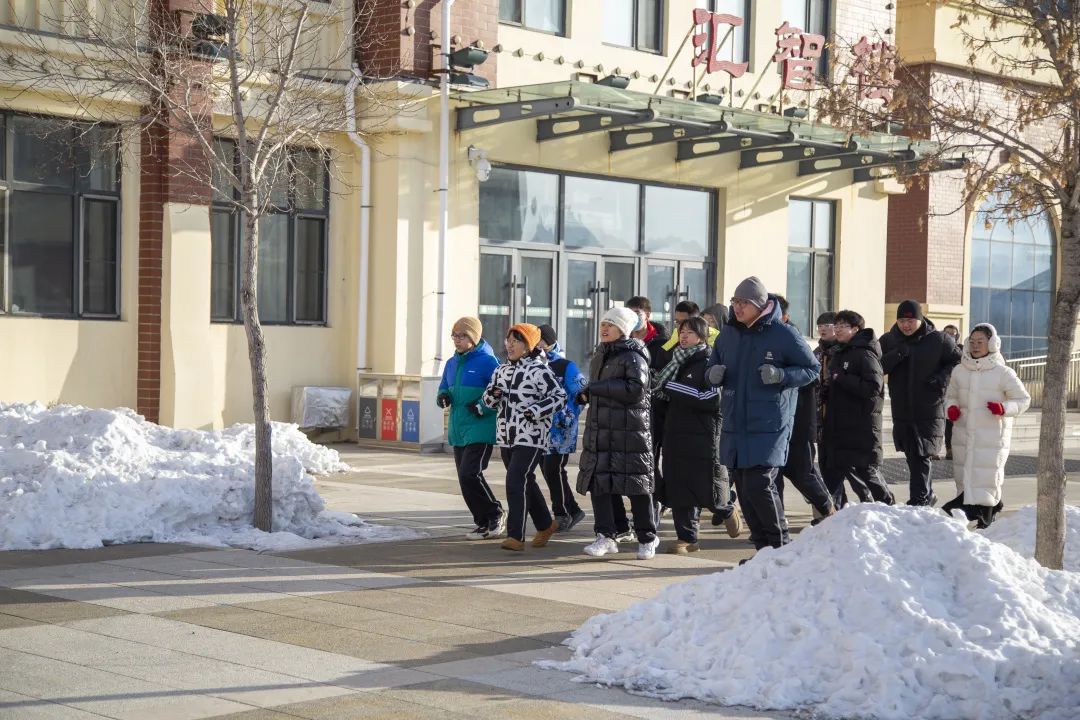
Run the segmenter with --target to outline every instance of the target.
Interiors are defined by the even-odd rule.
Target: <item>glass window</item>
[[[11,193],[9,253],[11,292],[11,309],[16,312],[65,315],[74,315],[74,281],[73,200],[71,195],[16,191]]]
[[[697,0],[696,7],[705,8],[714,13],[732,15],[743,19],[743,24],[738,27],[722,26],[721,31],[721,36],[715,40],[718,51],[717,56],[723,60],[730,60],[736,62],[749,62],[749,54],[751,26],[751,5],[750,0]]]
[[[638,250],[638,224],[639,186],[631,183],[574,177],[566,177],[565,182],[564,211],[564,241],[569,246],[632,250]]]
[[[235,303],[238,289],[236,285],[236,272],[238,257],[236,217],[233,213],[226,210],[214,209],[211,213],[211,319],[233,321],[236,316],[236,307]]]
[[[833,309],[833,286],[834,203],[826,201],[815,201],[792,198],[789,202],[789,239],[787,297],[790,303],[789,313],[792,324],[808,337],[817,329],[812,323],[820,313]]]
[[[1045,349],[1053,281],[1053,234],[1045,215],[1012,221],[1002,209],[1009,200],[1000,194],[987,199],[974,215],[970,301],[971,324],[988,321],[995,326],[1002,337],[1002,352],[1006,355],[1020,356]]]
[[[658,53],[662,51],[663,15],[663,0],[604,0],[604,16],[603,39],[605,43]]]
[[[558,195],[558,176],[553,174],[497,168],[493,168],[489,180],[480,184],[479,205],[479,231],[481,239],[492,243],[515,242],[556,243],[557,239]]]
[[[263,322],[280,324],[325,323],[327,315],[326,301],[328,230],[328,157],[320,150],[291,148],[283,152],[278,172],[273,175],[270,191],[272,210],[261,218],[258,259],[259,266],[257,287],[259,314]],[[238,272],[243,216],[232,200],[233,194],[219,166],[213,176],[214,200],[211,212],[211,320],[233,322],[238,320],[240,311]],[[235,157],[236,145],[232,140],[214,140],[219,163]]]
[[[502,23],[522,25],[528,29],[551,33],[559,35],[565,35],[565,20],[566,0],[500,0],[499,18]]]
[[[19,115],[0,115],[0,164],[12,172],[0,174],[0,202],[7,198],[9,217],[0,224],[0,277],[7,276],[7,284],[0,287],[0,310],[64,317],[118,317],[119,243],[119,132],[115,125],[89,124],[65,119]]]
[[[83,314],[106,315],[117,315],[117,260],[118,256],[117,203],[110,200],[88,200],[83,203],[83,309]]]
[[[653,186],[645,186],[644,247],[645,252],[659,252],[692,255],[702,257],[709,255],[710,197],[708,192]]]

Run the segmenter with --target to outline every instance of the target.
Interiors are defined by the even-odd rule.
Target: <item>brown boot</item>
[[[546,546],[550,538],[557,531],[557,523],[554,522],[545,530],[538,531],[534,536],[531,543],[534,548],[541,548]]]
[[[523,541],[511,537],[507,537],[501,544],[501,548],[505,550],[520,552],[524,551],[525,546]]]
[[[667,548],[666,552],[669,554],[681,555],[685,555],[699,550],[699,545],[696,543],[689,543],[685,541],[678,540]]]

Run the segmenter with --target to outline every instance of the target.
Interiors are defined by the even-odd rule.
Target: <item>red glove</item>
[[[947,417],[950,422],[955,422],[959,419],[961,415],[961,411],[959,407],[955,405],[947,407]]]
[[[987,407],[991,413],[997,416],[1005,416],[1005,409],[1002,403],[998,402],[988,402]]]

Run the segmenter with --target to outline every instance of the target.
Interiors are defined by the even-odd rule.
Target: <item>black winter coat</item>
[[[601,343],[592,356],[588,389],[588,407],[576,490],[583,495],[587,492],[626,495],[652,494],[654,488],[652,443],[650,430],[649,355],[641,341],[625,337],[611,343]]]
[[[837,345],[830,358],[830,373],[821,444],[828,450],[822,454],[825,465],[833,468],[865,467],[881,464],[883,458],[882,443],[882,416],[884,385],[880,346],[874,330],[867,328],[856,333],[849,343]]]
[[[930,320],[924,320],[918,331],[911,336],[905,336],[896,325],[881,338],[882,366],[887,375],[893,422],[893,438],[897,451],[925,456],[939,455],[943,448],[945,421],[944,396],[952,370],[960,361],[961,351],[950,337],[936,330]]]
[[[650,321],[657,335],[645,345],[649,355],[649,369],[657,373],[664,368],[672,358],[673,352],[662,347],[670,340],[670,334],[664,325]],[[667,403],[654,401],[651,406],[651,430],[654,442],[653,451],[656,452],[656,445],[662,438]]]
[[[714,478],[723,473],[716,450],[721,426],[719,394],[708,382],[706,377],[707,349],[703,349],[686,360],[675,376],[663,387],[668,398],[663,441],[663,457],[664,497],[658,499],[670,507],[694,507],[717,508],[721,501]]]

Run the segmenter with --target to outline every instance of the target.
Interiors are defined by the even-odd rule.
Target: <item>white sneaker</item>
[[[595,541],[584,548],[584,553],[594,557],[599,557],[604,555],[618,552],[618,545],[614,540],[598,533]]]
[[[465,535],[465,539],[473,541],[486,539],[490,537],[488,528],[482,526],[478,526]]]
[[[647,543],[639,543],[638,547],[637,556],[637,560],[648,560],[654,558],[658,546],[660,541],[658,537],[654,537],[653,540]]]
[[[490,530],[488,537],[493,538],[500,538],[505,537],[506,533],[507,519],[507,513],[503,512],[500,516],[496,527]]]

